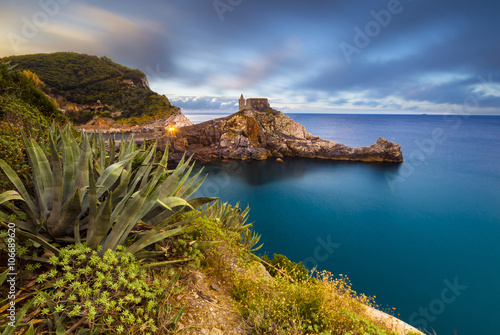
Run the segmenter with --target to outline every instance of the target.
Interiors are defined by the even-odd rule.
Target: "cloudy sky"
[[[101,56],[105,55],[122,64],[145,72],[153,90],[166,95],[185,111],[226,112],[235,110],[240,93],[248,97],[268,97],[273,106],[285,112],[360,113],[451,113],[500,114],[500,1],[426,0],[340,0],[318,1],[288,0],[87,0],[0,0],[0,56],[61,51],[73,51]]]

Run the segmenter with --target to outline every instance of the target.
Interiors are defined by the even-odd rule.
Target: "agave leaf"
[[[135,142],[134,138],[134,134],[132,133],[129,140],[124,140],[122,135],[122,141],[121,139],[120,147],[119,160],[123,160],[125,156],[131,153],[136,150]]]
[[[144,159],[143,164],[145,163],[145,165],[141,166],[140,169],[144,169],[145,171],[145,175],[148,176],[152,173],[151,172],[153,165],[151,161],[154,153],[156,152],[156,142],[151,148],[148,153]],[[147,182],[147,178],[142,178],[142,179],[141,183],[140,188],[146,187],[145,186]]]
[[[130,198],[122,213],[117,217],[116,221],[114,220],[111,222],[117,222],[103,243],[103,247],[100,254],[104,254],[108,249],[115,250],[117,246],[123,243],[132,229],[140,218],[143,206],[147,203],[149,187],[145,187],[145,188],[137,192],[132,196]]]
[[[172,215],[176,213],[169,210],[158,211],[158,209],[154,208],[148,214],[143,217],[143,219],[148,225],[153,226],[164,226],[163,223],[168,221],[172,219]],[[218,199],[219,198],[207,197],[201,197],[187,200],[189,206],[182,207],[184,208],[178,211],[178,213],[186,212],[187,211],[198,208],[210,202]],[[193,220],[197,218],[193,217],[189,220]],[[160,206],[161,209],[164,206]],[[153,213],[155,215],[149,215]]]
[[[187,172],[184,173],[182,177],[177,183],[173,190],[171,192],[172,195],[176,195],[181,188],[185,183],[187,179],[191,173],[194,167],[194,164],[192,164]],[[191,156],[186,163],[186,164],[189,164],[190,159],[191,161]],[[187,167],[189,165],[186,165],[186,166]]]
[[[74,184],[76,180],[74,177],[76,172],[75,153],[79,156],[79,150],[80,149],[76,148],[76,152],[72,145],[68,133],[69,133],[66,129],[65,131],[61,131],[62,149],[64,165],[63,166],[63,175],[64,173],[63,182],[63,201],[66,201],[74,187]]]
[[[114,134],[110,134],[109,137],[108,142],[109,150],[109,154],[108,165],[110,165],[114,163],[116,152],[116,145],[115,141]]]
[[[106,156],[105,141],[101,131],[99,131],[99,147],[100,157],[100,161],[99,166],[100,164],[101,171],[105,169],[106,169]]]
[[[127,178],[128,172],[124,170],[123,165],[127,164],[134,156],[134,154],[132,154],[123,161],[114,164],[108,167],[99,178],[97,182],[97,198],[99,198],[107,191],[113,186],[120,176],[122,177],[120,182],[116,190],[115,194],[121,194],[127,187],[129,178]],[[86,207],[88,203],[86,199],[83,203],[83,207]]]
[[[116,187],[109,190],[112,190],[115,195],[113,205],[113,207],[116,206],[119,201],[130,191],[129,187],[130,181],[132,174],[125,169],[124,169],[120,177],[120,181]]]
[[[111,192],[104,202],[99,208],[96,220],[94,220],[94,227],[89,226],[87,237],[87,244],[91,249],[96,249],[98,245],[102,242],[105,237],[111,226],[112,200],[113,194]]]
[[[187,206],[193,209],[193,207],[184,199],[177,197],[168,197],[162,200],[158,199],[157,201],[160,205],[168,209],[168,210],[173,211],[172,207],[183,206]]]
[[[60,250],[58,249],[40,236],[41,235],[36,235],[22,230],[20,229],[15,229],[18,234],[30,239],[35,242],[40,244],[41,246],[57,255],[59,254]]]
[[[89,162],[91,159],[91,147],[88,138],[84,133],[83,138],[83,149],[80,155],[78,163],[78,169],[76,172],[76,177],[75,186],[80,192],[79,196],[82,200],[85,190],[85,186],[89,185]]]
[[[134,254],[139,251],[156,242],[161,241],[169,237],[177,235],[183,232],[186,227],[182,227],[178,228],[165,231],[161,232],[157,229],[153,229],[146,233],[143,237],[126,249],[126,253],[127,252]]]
[[[171,175],[169,175],[166,179],[161,185],[159,196],[159,200],[164,199],[173,193],[172,191],[176,188],[178,183],[180,182],[182,173],[187,165],[187,163],[178,164],[178,166]],[[144,218],[146,220],[151,220],[155,216],[160,214],[165,210],[160,206],[156,205],[149,209],[147,213]],[[161,175],[161,174],[156,173],[158,170],[154,174],[158,177],[157,181]]]
[[[189,199],[188,202],[191,206],[192,208],[196,209],[202,206],[218,199],[220,199],[217,197],[196,197],[198,198]]]
[[[50,235],[55,238],[61,237],[69,231],[70,231],[79,215],[81,210],[81,204],[80,191],[76,187],[72,194],[66,202],[64,203],[59,221],[51,227],[48,227]]]
[[[38,198],[40,213],[40,219],[44,220],[48,217],[49,211],[52,207],[54,186],[53,174],[48,160],[45,154],[39,145],[32,139],[27,140],[25,145],[27,150],[33,172],[34,173],[35,185],[39,193],[39,198]]]
[[[165,150],[161,159],[159,163],[158,162],[158,166],[153,174],[153,179],[159,179],[160,177],[168,172],[166,166],[167,168],[168,160],[168,150]],[[184,156],[181,160],[182,163],[184,160]]]
[[[144,220],[147,224],[151,226],[155,226],[161,222],[163,222],[166,220],[170,219],[174,213],[174,212],[165,209],[163,206],[159,205],[151,210],[143,217],[143,222]]]
[[[2,204],[5,202],[13,200],[24,200],[18,192],[14,191],[7,191],[1,194],[0,195],[0,204]]]
[[[34,218],[37,217],[36,213],[38,213],[38,208],[33,201],[33,200],[27,191],[23,183],[20,179],[15,171],[2,159],[0,159],[0,166],[9,179],[16,188],[19,193],[22,197],[24,202],[28,205],[29,210],[31,213],[30,217]]]
[[[161,197],[169,196],[170,195],[174,195],[176,190],[181,187],[180,183],[185,170],[189,163],[189,159],[187,162],[183,162],[184,158],[183,157],[173,172],[169,175],[168,176],[164,182],[163,188],[162,192]]]
[[[250,230],[247,230],[244,235],[242,243],[247,249],[249,252],[253,252],[259,250],[263,245],[264,244],[258,245],[260,246],[255,247],[259,241],[261,237],[260,235],[255,233]]]
[[[123,162],[119,162],[112,165],[107,168],[99,178],[97,182],[97,198],[100,198],[118,179],[122,173],[124,166],[126,163],[124,160]]]
[[[52,205],[50,209],[50,214],[47,220],[47,226],[49,227],[55,225],[59,219],[61,214],[63,191],[63,185],[62,174],[61,161],[52,134],[49,134],[49,141],[51,152],[53,164],[53,201]]]
[[[124,138],[124,134],[122,134],[119,145],[119,149],[118,160],[122,160],[120,159],[126,154],[128,149],[127,150],[128,144],[128,140]]]
[[[148,164],[145,166],[141,166],[140,170],[141,169],[144,169],[144,175],[147,176],[151,175],[152,167],[153,169],[153,164]],[[141,189],[147,185],[148,179],[146,178],[141,178],[141,183],[139,186],[140,190]]]
[[[169,218],[173,213],[172,211],[168,210],[164,210],[164,206],[158,205],[160,206],[154,206],[148,213],[144,215],[143,220],[147,222],[150,226],[155,226],[159,223]],[[187,200],[188,206],[184,207],[183,211],[187,211],[189,210],[196,209],[208,203],[218,199],[213,197],[198,197],[200,198],[195,198]]]
[[[112,208],[113,206],[113,213],[112,211],[110,222],[113,223],[117,221],[117,217],[121,214],[123,209],[129,200],[132,199],[135,194],[133,188],[127,191],[129,192],[120,199],[120,198],[115,196],[113,199]],[[121,190],[118,189],[114,191],[114,195],[115,194]],[[119,201],[118,204],[114,202]],[[127,181],[121,183],[123,183],[123,184]]]
[[[196,175],[192,177],[189,181],[182,186],[181,191],[177,192],[177,196],[181,197],[186,198],[190,197],[202,184],[206,178],[208,176],[206,175],[200,179],[200,176],[203,171],[203,167],[202,169],[196,173]]]
[[[89,203],[88,207],[89,209],[89,213],[88,217],[89,219],[89,223],[87,233],[87,240],[92,239],[94,234],[97,229],[96,225],[97,219],[97,193],[92,164],[92,160],[89,163],[89,184],[90,182],[89,189]],[[88,246],[95,249],[96,245]]]
[[[12,220],[10,216],[7,213],[0,211],[0,221],[7,222],[11,222],[15,223],[17,228],[19,228],[32,232],[32,233],[36,232],[37,226],[39,226],[37,221],[24,221],[16,219]],[[8,191],[6,192],[10,192],[12,191]]]

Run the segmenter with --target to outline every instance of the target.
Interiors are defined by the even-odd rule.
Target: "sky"
[[[479,114],[500,114],[500,1],[424,0],[340,0],[318,1],[287,0],[120,0],[0,0],[0,56],[70,51],[108,57],[120,64],[146,72],[152,90],[165,95],[185,112],[197,111],[212,113],[236,112],[239,95],[243,93],[247,97],[267,97],[273,107],[286,113],[310,113]]]

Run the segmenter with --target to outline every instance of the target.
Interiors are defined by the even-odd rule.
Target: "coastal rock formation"
[[[403,158],[400,146],[383,138],[379,138],[374,144],[365,147],[353,148],[331,141],[324,140],[307,132],[306,128],[282,113],[271,108],[261,109],[250,109],[246,108],[229,116],[182,128],[174,134],[169,134],[163,142],[170,142],[175,154],[179,155],[183,153],[194,154],[196,160],[209,161],[219,159],[231,159],[246,160],[250,159],[263,160],[271,157],[280,158],[286,156],[369,162],[402,162]]]
[[[172,127],[176,128],[180,128],[190,126],[195,124],[181,113],[180,109],[172,115],[150,122],[146,123],[140,128],[145,129],[155,129],[159,127],[162,128],[168,128]]]
[[[83,129],[90,132],[99,131],[110,134],[115,133],[121,134],[124,133],[136,133],[141,134],[141,137],[149,139],[154,138],[154,133],[165,134],[172,128],[176,129],[194,125],[194,123],[181,113],[179,108],[174,114],[154,121],[143,123],[145,124],[132,126],[125,124],[118,124],[111,118],[94,117],[91,121],[84,125],[75,127],[78,129]],[[145,136],[149,133],[149,136]]]

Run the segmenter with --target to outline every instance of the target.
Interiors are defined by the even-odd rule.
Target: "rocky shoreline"
[[[195,125],[179,111],[168,117],[138,126],[129,127],[116,125],[108,120],[96,119],[86,125],[79,128],[89,132],[99,131],[110,134],[135,134],[136,142],[141,142],[145,140],[157,140],[159,150],[165,150],[167,146],[171,152],[171,160],[180,160],[184,154],[193,155],[196,160],[202,162],[207,162],[231,159],[238,160],[256,160],[275,159],[280,162],[286,157],[299,157],[349,161],[402,163],[403,157],[400,146],[381,137],[376,142],[369,146],[354,148],[332,141],[322,139],[307,132],[306,128],[281,112],[271,108],[261,109],[253,109],[245,108],[233,114],[201,123]]]
[[[282,113],[269,107],[266,111],[259,110],[245,109],[228,116],[189,126],[185,126],[160,136],[159,141],[160,148],[165,148],[167,142],[175,157],[185,153],[194,155],[195,159],[204,162],[227,159],[246,160],[263,160],[272,158],[280,160],[286,157],[298,157],[367,162],[390,162],[399,163],[403,161],[400,145],[380,137],[374,144],[365,147],[353,148],[331,141],[324,140],[307,132],[306,128]]]

